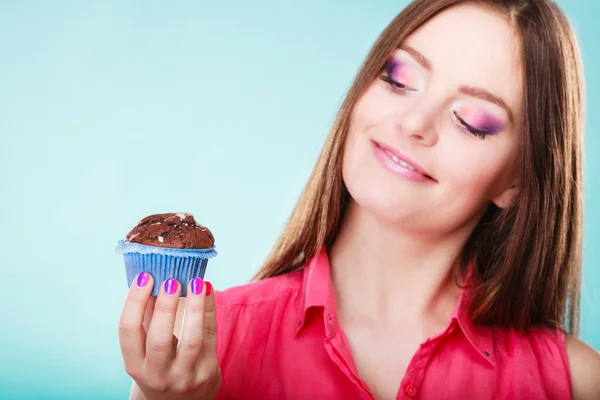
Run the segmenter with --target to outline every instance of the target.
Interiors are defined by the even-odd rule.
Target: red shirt
[[[347,342],[337,319],[327,254],[324,250],[301,270],[217,293],[217,351],[224,381],[218,399],[255,400],[306,399],[310,400],[333,399],[374,399],[366,385],[359,377]],[[547,329],[538,329],[525,333],[506,328],[476,326],[469,318],[462,294],[444,332],[428,339],[421,345],[411,360],[404,377],[398,375],[399,389],[396,399],[527,399],[571,399],[571,384],[563,332]]]

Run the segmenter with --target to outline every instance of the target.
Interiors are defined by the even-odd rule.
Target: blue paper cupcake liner
[[[151,296],[157,296],[164,281],[170,278],[176,279],[182,286],[180,297],[184,297],[187,293],[187,285],[193,278],[198,277],[204,278],[208,260],[217,255],[215,248],[205,249],[178,249],[157,247],[125,242],[121,240],[115,251],[119,254],[123,254],[125,263],[128,285],[131,286],[135,277],[142,272],[146,272],[152,275],[154,279],[154,284]]]

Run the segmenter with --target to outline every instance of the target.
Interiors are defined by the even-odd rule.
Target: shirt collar
[[[495,365],[495,358],[493,342],[493,327],[478,325],[473,322],[470,313],[469,305],[470,297],[469,284],[475,282],[470,277],[470,272],[466,278],[467,283],[462,290],[459,299],[450,319],[450,330],[453,324],[457,324],[472,346],[483,358],[493,365]]]
[[[323,312],[327,336],[333,335],[335,327],[332,321],[336,313],[335,300],[331,281],[329,260],[326,250],[322,249],[310,260],[306,263],[303,269],[303,280],[297,316],[297,324],[296,335],[298,335],[307,322],[308,311],[312,308],[320,308]],[[495,360],[493,341],[493,328],[477,325],[472,321],[469,311],[469,285],[465,285],[450,319],[449,325],[442,335],[451,333],[457,326],[461,330],[477,353],[494,366]],[[467,282],[471,281],[470,274],[467,278]]]
[[[335,299],[331,282],[330,271],[330,264],[326,250],[322,249],[317,255],[307,262],[303,270],[303,280],[298,313],[296,335],[300,333],[301,329],[305,326],[308,312],[312,307],[324,309],[324,316],[335,314]]]

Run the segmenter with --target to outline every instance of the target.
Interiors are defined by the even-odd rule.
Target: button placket
[[[439,344],[439,339],[425,342],[418,349],[408,367],[403,380],[401,389],[404,393],[404,397],[414,398],[418,396],[418,389],[424,380],[425,370],[435,349]]]
[[[330,357],[334,362],[346,376],[360,388],[367,399],[373,400],[373,398],[369,391],[368,387],[366,387],[357,375],[355,375],[351,368],[347,363],[339,347],[341,344],[337,333],[334,337],[324,340],[325,347]]]

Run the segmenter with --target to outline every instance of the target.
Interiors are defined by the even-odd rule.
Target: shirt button
[[[417,393],[417,390],[415,386],[411,384],[409,384],[405,386],[405,394],[411,397],[415,397]]]

